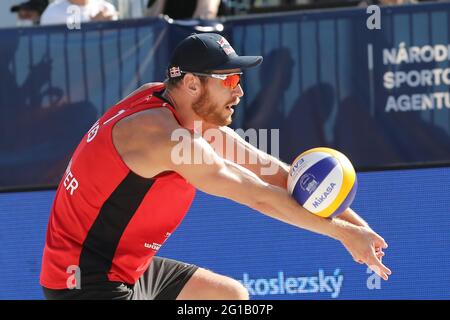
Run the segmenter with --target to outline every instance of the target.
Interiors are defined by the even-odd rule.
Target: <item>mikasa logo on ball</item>
[[[314,176],[315,175],[310,174],[306,174],[300,177],[300,185],[302,189],[302,190],[306,191],[310,194],[314,192],[316,190],[319,183],[318,182]]]
[[[331,183],[327,188],[323,194],[319,197],[316,197],[312,204],[315,208],[319,207],[322,202],[331,194],[334,189],[336,185],[335,183]]]

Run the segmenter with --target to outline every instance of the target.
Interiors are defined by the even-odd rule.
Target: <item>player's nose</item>
[[[243,89],[242,88],[240,84],[238,84],[233,90],[233,96],[240,98],[244,95]]]

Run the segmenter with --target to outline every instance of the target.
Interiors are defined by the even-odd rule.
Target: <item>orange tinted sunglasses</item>
[[[235,89],[240,82],[241,78],[242,72],[233,73],[227,74],[210,74],[206,73],[188,72],[195,75],[209,77],[219,79],[221,79],[224,86],[229,88],[231,89]],[[187,72],[182,72],[185,73],[189,73]]]

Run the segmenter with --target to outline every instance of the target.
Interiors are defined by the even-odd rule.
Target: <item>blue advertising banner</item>
[[[58,183],[75,148],[84,134],[104,111],[144,83],[163,78],[165,66],[167,62],[167,39],[168,25],[164,20],[154,19],[83,25],[82,30],[69,30],[64,26],[40,28],[10,29],[0,30],[0,132],[0,188],[23,187],[41,185],[54,185]]]
[[[239,54],[264,55],[263,65],[245,73],[242,83],[245,94],[234,115],[233,128],[279,130],[279,144],[270,150],[289,164],[300,152],[313,147],[326,146],[340,150],[350,158],[355,167],[361,169],[423,163],[450,163],[450,99],[447,88],[450,83],[449,55],[449,3],[381,7],[379,29],[368,28],[367,20],[371,15],[361,8],[287,13],[271,16],[231,18],[216,22],[192,21],[172,22],[161,19],[142,19],[103,23],[84,24],[80,30],[69,30],[64,26],[0,30],[0,177],[0,189],[6,190],[21,187],[57,184],[79,139],[105,110],[145,82],[160,81],[165,78],[165,70],[172,50],[178,42],[190,33],[222,30]]]
[[[302,151],[319,146],[329,146],[344,152],[358,168],[379,167],[410,163],[448,162],[450,158],[450,100],[448,96],[450,48],[449,31],[449,17],[447,4],[381,7],[379,29],[373,29],[368,21],[372,15],[361,9],[294,13],[281,16],[229,21],[227,25],[232,31],[232,42],[238,51],[244,54],[262,54],[265,59],[261,67],[247,73],[243,86],[247,96],[243,101],[243,108],[237,110],[234,127],[280,129],[280,158],[289,163]]]
[[[394,272],[386,283],[365,266],[355,263],[342,245],[336,241],[277,221],[236,203],[199,192],[186,218],[161,249],[158,255],[193,263],[239,280],[247,287],[252,299],[450,299],[450,251],[449,214],[450,197],[442,195],[442,186],[450,186],[450,167],[441,168],[358,173],[359,188],[352,207],[389,243],[383,262]],[[55,191],[0,193],[0,299],[43,299],[39,281],[40,265],[48,217]]]

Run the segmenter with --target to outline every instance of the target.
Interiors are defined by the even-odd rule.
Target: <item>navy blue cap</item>
[[[19,10],[23,10],[36,11],[40,13],[41,15],[48,5],[48,0],[31,0],[12,6],[10,9],[11,12],[18,12]]]
[[[261,56],[238,56],[227,40],[221,35],[213,33],[203,33],[199,34],[193,34],[183,40],[175,49],[170,62],[168,76],[172,78],[181,76],[181,72],[209,72],[215,70],[238,69],[245,69],[259,65],[263,59]]]

